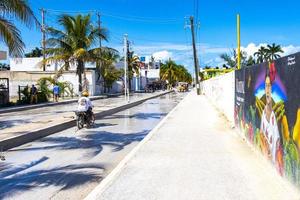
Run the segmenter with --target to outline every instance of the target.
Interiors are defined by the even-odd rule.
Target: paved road
[[[170,94],[148,101],[141,105],[105,118],[96,122],[96,127],[91,129],[86,129],[75,132],[74,128],[61,132],[11,150],[5,154],[6,158],[6,162],[0,162],[0,199],[82,199],[116,166],[133,147],[137,145],[162,118],[183,98],[183,94]],[[48,108],[44,110],[52,113],[59,112]]]
[[[4,139],[42,128],[46,125],[48,126],[58,124],[69,120],[74,117],[74,111],[77,107],[77,103],[71,103],[69,104],[61,105],[57,105],[29,110],[7,113],[0,114],[0,140]],[[110,109],[126,103],[123,96],[118,96],[120,97],[115,97],[106,99],[102,99],[93,101],[95,113],[101,111]],[[131,101],[132,101],[148,97],[158,93],[143,93],[133,94],[131,97]]]

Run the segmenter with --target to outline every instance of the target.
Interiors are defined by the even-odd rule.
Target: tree
[[[161,80],[168,81],[169,86],[172,85],[174,85],[177,81],[182,82],[192,83],[192,77],[191,75],[184,66],[176,64],[173,60],[169,59],[168,61],[161,66],[160,72],[160,76]]]
[[[116,80],[120,79],[122,75],[122,71],[115,68],[114,63],[116,63],[119,58],[119,56],[117,53],[113,52],[104,52],[102,56],[101,65],[101,69],[99,64],[97,67],[98,69],[102,78],[103,78],[104,86],[104,94],[107,90],[108,92],[112,86],[112,85]]]
[[[178,78],[177,74],[177,66],[175,62],[173,60],[169,59],[168,61],[161,66],[160,73],[161,80],[168,81],[168,84],[171,85],[175,84]]]
[[[258,50],[258,51],[254,53],[254,55],[257,59],[257,63],[260,63],[268,61],[273,61],[281,57],[279,53],[284,53],[280,45],[276,45],[274,42],[272,45],[267,45],[267,47],[261,46]]]
[[[246,61],[246,66],[250,66],[255,65],[256,61],[255,63],[255,60],[253,56],[249,56],[249,57]]]
[[[28,27],[31,27],[34,23],[38,26],[38,22],[27,2],[23,0],[0,0],[0,38],[8,47],[9,51],[9,55],[13,57],[21,57],[23,54],[25,45],[21,38],[20,32],[17,28],[12,22],[11,19],[15,19],[24,24]]]
[[[192,77],[191,75],[185,67],[181,65],[177,65],[177,79],[179,82],[183,82],[192,83]]]
[[[230,54],[225,53],[220,55],[220,58],[224,60],[226,63],[226,65],[232,68],[237,68],[237,62],[238,58],[237,54],[238,55],[236,50],[234,48]],[[246,52],[242,51],[240,51],[241,61],[241,67],[246,66],[247,66],[247,56]]]
[[[134,52],[133,51],[129,51],[128,54],[127,63],[128,61],[128,79],[129,83],[128,84],[130,90],[131,88],[131,81],[133,77],[134,73],[138,75],[136,76],[139,76],[139,63],[140,61],[138,56],[134,55]]]
[[[43,54],[42,49],[41,49],[37,47],[30,52],[25,54],[25,57],[39,57],[43,56]]]
[[[284,53],[284,52],[281,47],[280,45],[276,45],[274,42],[272,45],[267,45],[266,53],[267,51],[267,57],[269,61],[273,61],[281,57],[279,53]]]
[[[107,40],[107,33],[105,29],[95,28],[92,24],[90,15],[79,15],[75,16],[65,15],[61,15],[58,20],[58,23],[62,26],[63,30],[59,30],[52,28],[48,28],[48,32],[52,37],[46,41],[47,45],[51,47],[46,49],[46,53],[51,57],[47,58],[48,63],[52,61],[59,62],[63,62],[64,64],[62,67],[63,70],[68,70],[71,64],[76,65],[76,71],[78,76],[79,88],[79,92],[82,92],[82,74],[84,74],[85,66],[85,62],[98,62],[101,58],[101,54],[107,50],[113,50],[105,47],[101,49],[99,48],[92,48],[95,44],[99,37],[104,40]]]
[[[38,85],[43,97],[45,97],[48,101],[48,97],[49,99],[53,93],[52,89],[51,89],[56,83],[60,88],[60,94],[64,99],[65,95],[73,97],[74,93],[73,89],[73,85],[71,82],[65,81],[59,81],[54,77],[42,77],[37,81],[37,85]]]
[[[230,68],[235,68],[237,64],[235,59],[231,58],[233,57],[226,53],[222,54],[220,56],[221,60],[222,58],[224,62],[225,61],[227,66],[232,67]]]
[[[267,61],[267,53],[268,53],[266,48],[263,46],[261,46],[258,50],[258,51],[254,53],[254,55],[257,59],[256,63],[257,61],[258,65],[259,63],[263,63],[263,62]]]

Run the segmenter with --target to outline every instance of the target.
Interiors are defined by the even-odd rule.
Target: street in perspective
[[[117,1],[77,0],[71,3],[65,1],[19,0],[0,0],[0,199],[27,200],[186,200],[300,200],[300,86],[300,27],[299,2],[295,0],[280,3],[275,0],[240,2],[218,0],[206,1],[193,0],[163,1]]]

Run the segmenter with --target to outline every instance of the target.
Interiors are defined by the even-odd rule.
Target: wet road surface
[[[138,106],[97,121],[95,127],[90,129],[83,129],[76,132],[75,128],[72,128],[11,150],[5,153],[6,161],[0,163],[0,199],[82,199],[115,167],[159,122],[173,108],[181,101],[185,94],[176,94],[172,93],[146,102]]]
[[[33,109],[15,112],[9,113],[4,113],[0,114],[0,141],[11,137],[15,137],[19,135],[25,134],[32,131],[41,129],[47,126],[53,126],[73,119],[75,115],[73,111],[77,109],[77,103],[71,103],[63,105],[55,105]],[[124,100],[124,96],[119,96],[111,98],[95,100],[93,102],[95,112],[99,112],[117,107],[126,103]],[[152,96],[162,92],[160,91],[153,93],[135,93],[131,95],[131,102]]]

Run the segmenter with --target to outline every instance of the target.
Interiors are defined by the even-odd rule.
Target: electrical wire
[[[108,17],[121,20],[137,22],[153,23],[168,24],[175,24],[182,23],[179,21],[183,19],[169,18],[150,18],[137,16],[123,15],[118,15],[102,12],[100,12],[102,16]],[[68,13],[74,14],[81,13],[97,13],[100,11],[94,10],[82,10],[80,11],[62,10],[46,9],[45,8],[46,12],[57,13],[55,14]]]

